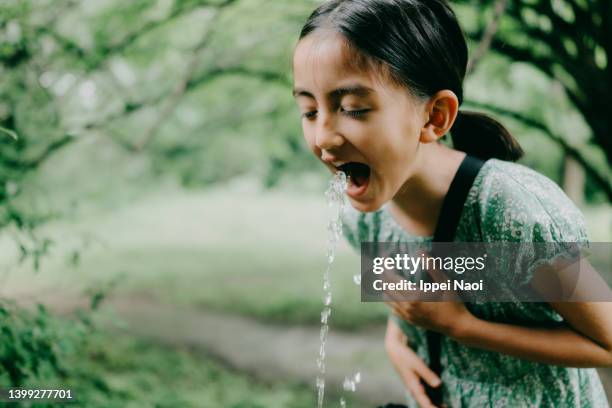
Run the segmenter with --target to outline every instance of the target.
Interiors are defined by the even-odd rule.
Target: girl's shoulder
[[[466,205],[471,207],[481,227],[483,241],[493,241],[576,242],[586,240],[586,229],[583,215],[557,184],[547,177],[528,167],[521,164],[494,159],[489,159],[482,168],[476,179],[467,199]]]

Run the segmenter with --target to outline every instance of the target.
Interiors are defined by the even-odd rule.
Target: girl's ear
[[[436,93],[425,106],[426,122],[421,129],[420,140],[423,143],[430,143],[436,141],[447,133],[452,126],[457,116],[459,105],[457,96],[451,90],[443,90]]]

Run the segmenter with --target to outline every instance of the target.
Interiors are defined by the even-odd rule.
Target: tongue
[[[351,178],[356,186],[359,187],[367,181],[368,177],[364,174],[357,173],[359,174],[353,174]]]

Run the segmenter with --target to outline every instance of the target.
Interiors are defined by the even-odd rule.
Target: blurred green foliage
[[[65,365],[65,355],[70,354],[83,338],[85,333],[84,327],[77,325],[71,330],[67,330],[63,337],[56,320],[50,317],[44,307],[40,306],[36,312],[26,312],[4,301],[0,306],[0,332],[4,338],[0,345],[0,383],[3,388],[14,386],[24,387],[37,381],[44,383],[50,379],[55,380],[59,377],[65,376],[67,369]]]
[[[79,1],[14,1],[3,2],[0,13],[1,50],[0,55],[0,126],[21,136],[16,141],[7,136],[0,139],[0,187],[3,224],[16,220],[20,214],[53,216],[70,209],[75,202],[110,202],[133,196],[167,178],[175,178],[186,186],[194,187],[226,182],[237,175],[253,174],[269,188],[301,171],[323,173],[302,140],[298,113],[291,96],[291,52],[302,22],[318,2],[305,0],[288,2],[265,0],[146,0],[127,3],[115,0]],[[605,176],[610,171],[602,148],[591,143],[591,129],[557,81],[525,62],[512,63],[492,50],[484,55],[466,84],[466,104],[481,108],[491,104],[541,122],[577,149],[595,171]],[[528,153],[523,161],[561,183],[564,150],[545,133],[509,116],[500,117],[520,139]],[[478,32],[491,16],[488,7],[478,8],[475,1],[455,5],[466,32]],[[607,200],[600,187],[587,176],[587,200],[594,201]],[[503,20],[501,31],[516,30],[510,18]],[[472,52],[478,47],[478,36],[471,43]],[[528,34],[517,32],[516,41]]]
[[[193,350],[166,347],[123,335],[105,333],[92,326],[91,315],[86,319],[68,320],[52,317],[42,306],[34,311],[26,311],[3,302],[0,306],[0,332],[4,338],[0,345],[0,387],[4,389],[12,387],[56,389],[70,389],[79,406],[107,408],[155,406],[160,407],[266,407],[310,407],[314,405],[314,393],[303,386],[288,383],[268,384],[228,370],[201,353]],[[73,406],[54,402],[39,402],[27,406],[39,407]],[[26,406],[8,404],[7,406]]]

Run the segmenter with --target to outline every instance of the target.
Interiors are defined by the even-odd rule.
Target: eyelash
[[[342,110],[341,108],[341,113],[351,118],[358,119],[363,118],[370,110],[370,109],[348,110]],[[301,116],[306,119],[313,119],[317,112],[315,111],[310,111],[302,114]]]
[[[364,117],[370,109],[360,109],[358,110],[350,110],[352,111],[346,110],[342,110],[342,113],[347,116],[355,119],[359,119]]]

